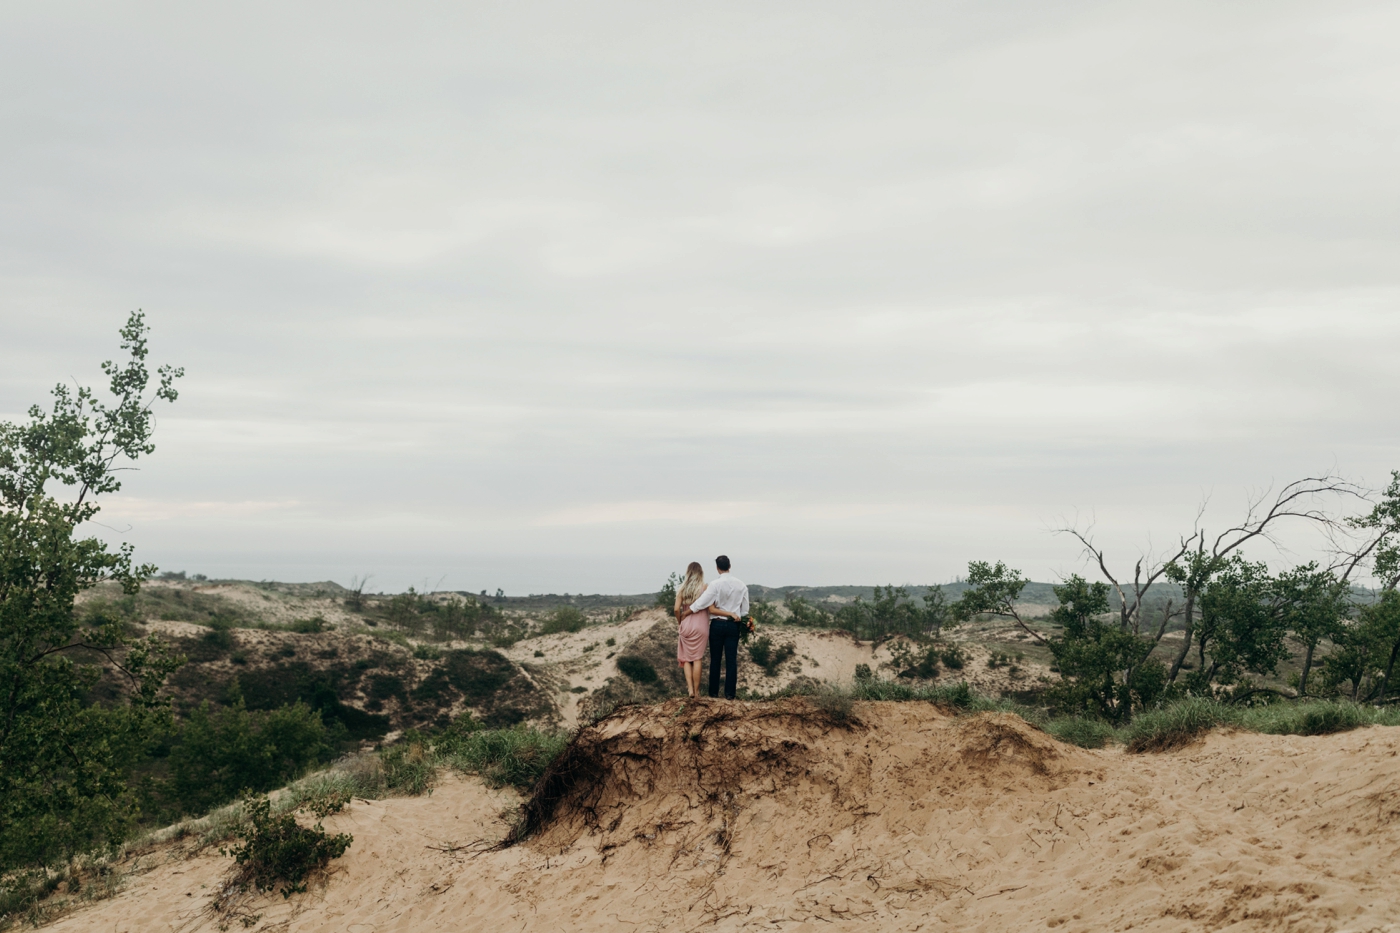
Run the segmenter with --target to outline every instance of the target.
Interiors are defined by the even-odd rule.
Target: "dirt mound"
[[[1136,755],[1063,746],[1011,715],[954,716],[923,703],[857,703],[848,715],[796,698],[777,703],[673,702],[625,711],[585,732],[553,774],[553,787],[532,804],[537,834],[517,846],[489,849],[506,832],[511,794],[485,791],[476,781],[448,778],[430,797],[357,803],[325,824],[356,839],[323,889],[285,901],[274,895],[252,908],[262,916],[255,929],[298,931],[558,930],[825,929],[832,921],[859,930],[973,929],[987,931],[1090,930],[1394,931],[1400,903],[1390,868],[1400,850],[1400,730],[1377,727],[1322,738],[1215,733],[1197,746],[1162,755]],[[159,864],[118,896],[55,924],[61,930],[134,931],[213,928],[200,910],[228,869],[228,860],[210,854]]]
[[[551,769],[524,808],[520,830],[538,846],[566,848],[585,836],[601,836],[600,846],[613,849],[629,840],[682,832],[688,838],[709,833],[722,842],[731,837],[731,815],[759,800],[810,809],[814,799],[836,814],[867,813],[870,795],[892,785],[902,792],[959,794],[969,806],[987,806],[1005,792],[1041,793],[1071,779],[1078,750],[1060,744],[1013,715],[991,714],[960,719],[925,707],[919,712],[942,725],[917,758],[883,760],[873,752],[886,750],[864,717],[831,711],[810,698],[796,697],[754,706],[714,701],[673,700],[658,706],[630,708],[581,733]],[[870,703],[865,714],[878,720],[890,711]]]

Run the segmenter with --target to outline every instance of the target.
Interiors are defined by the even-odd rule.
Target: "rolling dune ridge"
[[[1322,738],[1216,732],[1194,746],[1160,756],[1086,750],[1060,743],[1012,715],[954,716],[920,703],[856,703],[849,712],[792,699],[769,703],[669,702],[625,710],[582,733],[525,813],[538,827],[525,843],[491,850],[510,828],[503,816],[519,799],[473,780],[446,775],[431,796],[360,802],[325,822],[328,830],[352,832],[356,842],[317,888],[288,900],[269,895],[252,904],[257,930],[305,931],[827,929],[833,924],[859,930],[1202,930],[1391,931],[1400,912],[1394,865],[1400,853],[1400,729],[1374,727]],[[207,907],[230,861],[208,852],[137,873],[125,892],[52,924],[53,930],[113,932],[216,929]]]

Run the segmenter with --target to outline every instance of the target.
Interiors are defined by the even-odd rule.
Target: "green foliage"
[[[494,695],[515,676],[515,669],[509,660],[494,650],[460,649],[446,653],[441,670],[447,682],[460,691],[468,703],[474,705]]]
[[[937,644],[921,644],[905,640],[898,640],[890,646],[891,659],[889,665],[900,678],[925,680],[936,679],[940,673],[939,662],[948,647]]]
[[[937,587],[929,587],[921,602],[913,602],[905,588],[892,586],[875,587],[872,601],[867,602],[859,597],[837,610],[834,617],[835,625],[850,632],[859,638],[879,641],[898,635],[919,639],[937,638],[944,627],[953,621],[941,589]],[[810,611],[809,607],[802,606],[804,612]]]
[[[968,567],[967,583],[969,587],[957,601],[949,607],[951,617],[964,622],[980,614],[986,614],[1019,618],[1013,606],[1028,581],[1018,571],[1007,568],[1000,560],[994,565],[980,561],[971,561]]]
[[[1072,716],[1052,720],[1046,723],[1045,731],[1061,741],[1084,748],[1097,749],[1103,747],[1116,736],[1113,727],[1099,718]]]
[[[761,600],[751,604],[750,615],[757,626],[769,626],[778,624],[781,620],[777,606],[769,601]]]
[[[617,658],[616,663],[619,671],[633,681],[642,684],[648,684],[656,682],[659,678],[652,663],[644,658],[633,655],[624,655]]]
[[[1392,471],[1392,480],[1379,502],[1367,516],[1352,522],[1354,526],[1370,530],[1377,535],[1373,561],[1373,574],[1379,580],[1382,591],[1394,591],[1400,584],[1400,471]]]
[[[232,706],[214,710],[207,701],[193,711],[180,729],[169,756],[170,776],[154,793],[175,813],[198,815],[248,792],[263,792],[283,785],[313,765],[331,759],[336,742],[318,714],[301,702],[277,710],[249,712],[240,697]]]
[[[869,665],[862,663],[855,665],[854,673],[854,677],[857,683],[868,681],[872,680],[874,675]]]
[[[412,655],[415,659],[430,661],[441,659],[442,653],[439,648],[429,645],[417,644],[413,646]]]
[[[683,581],[681,576],[673,572],[658,592],[654,602],[655,606],[670,612],[674,609],[678,588]]]
[[[833,617],[828,611],[798,595],[789,594],[783,602],[790,615],[783,621],[787,624],[810,628],[831,628],[834,624]]]
[[[1217,701],[1201,697],[1191,697],[1158,709],[1150,710],[1139,715],[1125,731],[1124,738],[1129,752],[1166,751],[1185,746],[1209,730],[1232,721],[1234,711]]]
[[[1246,673],[1273,674],[1280,661],[1288,656],[1284,608],[1278,601],[1274,582],[1264,564],[1248,562],[1237,555],[1223,562],[1213,578],[1202,590],[1200,600],[1201,617],[1196,632],[1196,644],[1200,667],[1186,679],[1187,689],[1204,694],[1212,682],[1234,684]]]
[[[246,824],[235,834],[240,842],[223,851],[239,866],[239,880],[261,891],[280,889],[284,897],[306,890],[307,879],[314,871],[322,869],[333,859],[342,856],[354,840],[349,834],[328,835],[319,821],[311,828],[300,826],[293,811],[274,815],[268,798],[249,797],[245,803]]]
[[[1386,699],[1394,685],[1393,678],[1397,657],[1400,653],[1400,594],[1393,590],[1383,590],[1378,600],[1359,609],[1357,619],[1353,624],[1341,626],[1332,636],[1333,650],[1323,662],[1323,678],[1325,686],[1331,690],[1342,690],[1354,700]]]
[[[504,617],[495,607],[474,597],[455,595],[433,597],[410,588],[407,592],[391,597],[386,604],[381,603],[377,608],[383,618],[390,623],[398,634],[446,641],[477,637],[485,637],[502,646],[512,643],[522,635],[519,626]],[[370,607],[361,595],[359,601],[363,611]],[[367,617],[366,624],[374,624],[375,620]]]
[[[1400,710],[1359,705],[1343,700],[1309,700],[1301,702],[1278,702],[1256,707],[1240,707],[1209,698],[1196,697],[1184,699],[1141,715],[1121,734],[1130,751],[1165,751],[1187,744],[1214,727],[1229,726],[1249,731],[1285,735],[1325,735],[1369,725],[1400,725]]]
[[[287,625],[287,631],[303,634],[317,634],[328,631],[331,627],[324,618],[318,616],[308,619],[295,620]]]
[[[1268,734],[1307,735],[1324,735],[1347,731],[1382,720],[1381,711],[1344,701],[1313,700],[1299,703],[1276,703],[1261,707],[1246,709],[1240,712],[1237,724],[1249,730]],[[1400,719],[1400,711],[1390,711],[1390,719]]]
[[[1062,709],[1078,712],[1088,710],[1114,723],[1125,722],[1135,711],[1155,703],[1165,687],[1166,671],[1160,663],[1149,658],[1153,643],[1104,618],[1109,611],[1108,586],[1102,583],[1089,583],[1077,575],[1073,575],[1062,585],[1053,588],[1060,605],[1052,612],[1051,621],[1061,628],[1061,635],[1050,640],[1049,647],[1064,680],[1051,691],[1051,698]]]
[[[120,491],[119,464],[152,453],[152,405],[177,398],[173,383],[182,371],[168,367],[159,369],[159,387],[148,397],[146,325],[137,311],[120,331],[127,362],[103,364],[113,402],[104,402],[90,389],[56,385],[50,410],[32,406],[27,423],[0,422],[0,871],[53,864],[82,851],[116,845],[131,826],[136,810],[125,776],[146,745],[169,724],[169,709],[158,691],[176,663],[160,642],[130,640],[125,619],[108,611],[78,614],[73,607],[77,594],[103,581],[115,581],[129,598],[156,568],[135,565],[130,544],[113,553],[97,538],[77,538],[77,528],[97,516],[99,496]],[[115,703],[89,706],[88,693],[101,676],[98,660],[106,662],[123,678],[124,688]],[[47,488],[54,482],[68,488],[60,501]]]
[[[790,641],[779,645],[774,643],[771,637],[766,634],[753,639],[746,645],[750,659],[764,669],[765,675],[771,677],[776,676],[782,665],[796,655],[796,645]]]
[[[521,727],[502,730],[469,730],[441,739],[439,745],[445,762],[461,770],[480,774],[492,787],[511,786],[527,792],[552,761],[563,752],[569,741],[568,735]]]
[[[1304,662],[1296,683],[1299,694],[1306,694],[1317,647],[1325,641],[1335,641],[1342,633],[1350,607],[1350,597],[1348,585],[1329,571],[1319,570],[1314,562],[1280,574],[1272,583],[1272,597],[1279,605],[1282,626],[1304,649]]]
[[[580,631],[588,625],[588,619],[580,610],[572,606],[565,606],[558,609],[544,620],[540,628],[540,635],[547,635],[563,633],[575,633]]]
[[[431,787],[436,773],[436,764],[427,753],[420,736],[410,732],[402,743],[384,750],[379,757],[383,782],[386,789],[402,794],[413,796],[421,795]]]

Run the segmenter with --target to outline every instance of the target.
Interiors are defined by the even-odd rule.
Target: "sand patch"
[[[1218,734],[1181,753],[1137,756],[1063,746],[1011,715],[951,716],[925,704],[857,703],[847,723],[796,700],[770,704],[674,701],[609,718],[592,735],[594,772],[561,797],[558,814],[535,838],[515,848],[469,856],[465,843],[502,838],[501,812],[517,798],[469,779],[447,778],[430,797],[359,803],[326,824],[356,840],[323,887],[289,902],[267,897],[256,928],[295,931],[826,929],[833,922],[858,930],[970,929],[975,930],[1389,930],[1400,908],[1393,867],[1400,848],[1400,729],[1376,727],[1324,738]],[[137,875],[126,892],[52,925],[61,931],[213,930],[200,911],[229,862],[209,854]]]

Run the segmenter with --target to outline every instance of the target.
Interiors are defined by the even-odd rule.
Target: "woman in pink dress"
[[[699,697],[703,660],[709,637],[710,616],[708,610],[692,613],[689,608],[704,592],[706,587],[702,565],[697,562],[693,562],[688,565],[685,579],[677,589],[674,613],[679,622],[678,660],[685,677],[690,697]]]

